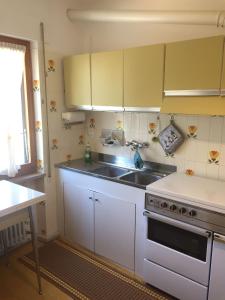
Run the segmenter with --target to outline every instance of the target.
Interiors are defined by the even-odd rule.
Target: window
[[[0,154],[0,174],[8,175],[10,177],[31,173],[36,171],[36,146],[35,137],[34,114],[34,109],[32,85],[32,68],[31,59],[30,42],[9,37],[0,36],[0,143],[1,147]]]

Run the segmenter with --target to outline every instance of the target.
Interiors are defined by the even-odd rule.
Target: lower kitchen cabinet
[[[63,223],[63,227],[61,234],[63,234],[65,238],[74,243],[78,244],[123,266],[134,271],[135,263],[135,220],[136,206],[135,204],[110,195],[110,190],[109,194],[96,192],[93,190],[74,183],[75,180],[63,180],[62,187],[62,193],[63,205],[60,210],[64,210]]]
[[[64,212],[64,232],[65,238],[73,243],[77,243],[90,250],[94,250],[94,239],[93,235],[94,217],[93,211],[94,207],[94,203],[92,200],[92,196],[93,192],[85,188],[76,185],[69,182],[70,183],[64,183],[63,188]]]
[[[95,252],[99,254],[109,258],[114,261],[130,269],[134,269],[134,263],[135,219],[135,204],[131,203],[106,195],[99,193],[94,193],[96,201],[95,202],[95,230],[94,234],[95,242]]]
[[[215,233],[214,237],[212,253],[211,270],[210,282],[209,287],[209,293],[208,300],[224,300],[225,298],[225,280],[224,282],[225,274],[225,236],[220,235]]]

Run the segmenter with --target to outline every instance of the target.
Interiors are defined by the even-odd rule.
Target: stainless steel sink
[[[91,173],[93,173],[97,175],[100,175],[112,178],[118,177],[129,172],[129,171],[130,170],[117,167],[108,166],[105,166],[101,167],[91,171]]]
[[[156,172],[144,171],[136,171],[138,172],[133,172],[122,176],[121,175],[120,180],[130,182],[135,184],[139,186],[146,186],[151,183],[160,179],[165,176],[164,174],[154,173]]]
[[[142,188],[144,188],[149,184],[160,179],[165,176],[165,174],[159,173],[149,170],[131,171],[131,170],[119,167],[110,166],[106,165],[107,166],[102,166],[97,168],[93,170],[88,171],[94,174],[110,178],[116,178],[121,182],[133,185]]]

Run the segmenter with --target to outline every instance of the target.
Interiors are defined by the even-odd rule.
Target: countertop
[[[98,168],[106,166],[112,166],[125,169],[129,172],[135,171],[140,172],[144,170],[148,170],[164,174],[169,174],[175,171],[176,167],[168,165],[161,164],[153,162],[146,162],[145,166],[146,167],[140,170],[132,168],[133,162],[128,161],[121,157],[115,157],[110,155],[102,154],[95,153],[96,160],[92,162],[92,164],[85,163],[83,159],[78,159],[70,161],[59,163],[55,165],[56,168],[60,168],[70,170],[79,173],[107,180],[134,187],[144,189],[146,189],[146,186],[132,182],[127,181],[123,180],[118,177],[110,177],[94,173],[91,172]]]
[[[5,180],[1,180],[3,181],[0,181],[0,192],[1,196],[0,205],[0,217],[3,217],[12,213],[14,213],[18,211],[38,203],[44,200],[45,198],[45,194],[19,185]]]
[[[75,160],[59,163],[55,165],[58,168],[68,169],[72,171],[83,173],[88,173],[92,171],[97,168],[99,168],[103,166],[104,165],[98,162],[92,162],[91,164],[89,163],[85,163],[83,159],[78,159],[76,160]]]
[[[184,174],[180,173],[173,173],[147,186],[147,191],[153,194],[160,196],[169,198],[175,200],[207,209],[223,213],[225,213],[225,182],[223,181],[196,176],[188,176]]]
[[[98,168],[106,166],[108,164],[101,162],[92,162],[91,164],[85,163],[83,159],[78,159],[72,161],[60,163],[55,165],[55,167],[69,170],[75,172],[98,178],[99,178],[115,182],[131,186],[143,189],[146,189],[146,187],[136,184],[132,182],[124,181],[117,177],[110,177],[94,173],[92,173],[92,171]],[[122,168],[132,171],[128,168],[118,166],[115,167]]]

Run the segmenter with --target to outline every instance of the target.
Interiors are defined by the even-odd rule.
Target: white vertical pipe
[[[51,164],[50,149],[49,130],[48,110],[48,105],[47,101],[48,97],[47,92],[47,83],[46,79],[47,75],[46,68],[46,62],[45,47],[45,43],[44,28],[44,24],[42,21],[40,24],[41,37],[42,45],[43,64],[44,72],[44,90],[45,100],[46,118],[46,127],[47,141],[47,174],[50,179],[51,175]]]

